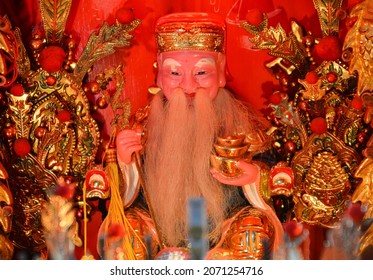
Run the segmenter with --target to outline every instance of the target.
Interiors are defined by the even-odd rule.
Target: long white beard
[[[209,220],[210,232],[212,232],[211,241],[216,242],[220,234],[220,228],[225,218],[228,207],[233,197],[237,197],[237,191],[236,187],[225,188],[210,175],[210,156],[216,136],[221,135],[229,135],[247,128],[247,120],[241,106],[226,91],[221,91],[212,103],[206,94],[196,94],[192,107],[189,103],[183,92],[176,93],[165,105],[161,95],[155,97],[151,104],[148,128],[148,139],[146,147],[145,170],[147,192],[155,217],[155,221],[160,229],[162,241],[168,246],[177,246],[184,243],[188,239],[187,203],[190,198],[201,197],[205,200]]]

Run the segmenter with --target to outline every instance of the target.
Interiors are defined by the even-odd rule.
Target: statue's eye
[[[181,76],[181,73],[180,73],[176,71],[171,71],[171,75],[180,76]]]
[[[195,76],[197,76],[204,75],[208,73],[207,71],[199,71],[197,72],[196,72]]]

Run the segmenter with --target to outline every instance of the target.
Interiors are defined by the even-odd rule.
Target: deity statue
[[[271,139],[265,132],[268,127],[266,123],[254,110],[237,99],[226,88],[225,23],[218,15],[205,13],[177,13],[163,16],[157,21],[155,31],[158,50],[157,59],[157,87],[150,89],[154,95],[150,105],[135,114],[128,127],[117,134],[116,143],[119,166],[124,177],[125,187],[122,196],[125,212],[131,226],[128,234],[133,237],[136,259],[153,258],[155,254],[163,258],[162,251],[181,256],[190,252],[187,203],[194,198],[202,198],[206,205],[209,251],[205,258],[216,259],[264,259],[268,254],[277,250],[282,239],[282,226],[270,204],[267,185],[268,166],[257,159],[271,147]],[[147,247],[146,240],[149,235],[152,242]]]

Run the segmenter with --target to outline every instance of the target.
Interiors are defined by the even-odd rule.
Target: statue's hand
[[[241,160],[239,161],[238,161],[236,166],[243,171],[242,174],[236,177],[229,177],[225,176],[215,169],[214,168],[210,169],[211,175],[221,183],[229,185],[242,186],[253,183],[259,180],[260,170],[258,166],[251,163],[246,162],[242,160]]]
[[[141,129],[125,129],[118,133],[116,140],[117,153],[118,159],[119,160],[127,164],[131,163],[132,159],[132,154],[135,152],[140,151],[143,147],[142,143],[141,142],[141,137],[142,133]]]

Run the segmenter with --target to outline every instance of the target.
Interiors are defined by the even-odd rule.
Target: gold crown
[[[224,52],[225,25],[223,20],[217,17],[217,15],[204,13],[175,13],[162,17],[157,21],[156,28],[156,38],[159,52],[164,52],[182,50],[195,50],[219,52]]]

